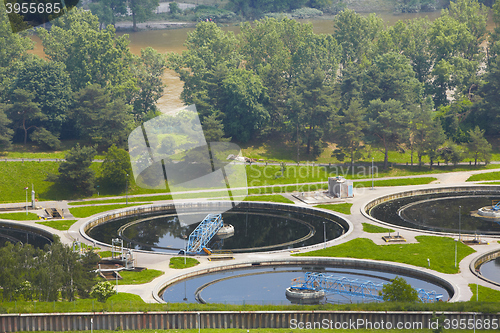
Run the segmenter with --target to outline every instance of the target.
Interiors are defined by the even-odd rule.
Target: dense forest
[[[309,158],[320,153],[328,142],[336,143],[335,158],[354,161],[362,156],[367,145],[379,147],[386,151],[385,164],[388,150],[409,150],[420,159],[426,155],[433,161],[460,162],[467,153],[477,160],[488,161],[491,148],[483,135],[498,135],[500,111],[499,100],[500,5],[496,3],[491,9],[496,28],[489,33],[486,28],[489,8],[473,0],[456,0],[433,23],[426,18],[400,22],[388,27],[377,15],[362,16],[345,9],[332,20],[335,30],[333,34],[315,34],[311,25],[288,19],[266,18],[242,25],[239,35],[224,32],[213,22],[200,22],[186,41],[187,52],[163,55],[148,47],[137,57],[129,51],[127,35],[118,38],[112,24],[101,30],[98,18],[89,12],[77,9],[56,20],[50,30],[38,29],[47,59],[26,53],[32,46],[31,39],[21,34],[12,34],[5,13],[0,15],[0,149],[6,149],[11,141],[24,142],[28,140],[56,149],[61,139],[79,139],[104,151],[113,144],[126,149],[126,139],[131,130],[158,114],[156,103],[163,91],[162,74],[167,67],[176,71],[185,85],[181,98],[187,104],[196,104],[208,139],[213,142],[226,137],[238,143],[258,138],[278,138],[292,143]]]

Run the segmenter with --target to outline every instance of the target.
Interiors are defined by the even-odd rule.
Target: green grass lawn
[[[478,301],[481,302],[499,302],[500,300],[500,291],[489,288],[479,285],[479,294]],[[470,300],[472,301],[476,301],[477,297],[477,285],[475,284],[469,284],[470,289],[473,293],[473,295]]]
[[[94,204],[117,203],[124,203],[126,202],[125,197],[117,199],[94,200],[78,201],[70,202],[67,204],[73,206],[86,205]],[[159,195],[155,196],[135,197],[129,197],[128,200],[130,202],[148,202],[155,201],[172,200],[172,196],[170,195]]]
[[[374,186],[378,187],[391,186],[400,186],[417,185],[428,184],[438,179],[437,178],[431,177],[423,177],[419,178],[412,178],[398,179],[376,180],[374,182]],[[371,181],[357,181],[353,183],[355,187],[371,187],[372,183]]]
[[[384,233],[395,232],[395,230],[377,226],[367,223],[362,223],[363,227],[363,231],[370,233]]]
[[[27,215],[26,212],[15,212],[13,213],[0,213],[0,219],[15,220],[21,221],[28,220],[39,220],[39,218],[37,214],[31,213],[29,211]]]
[[[353,258],[381,260],[404,263],[421,267],[428,267],[427,258],[430,258],[430,268],[439,272],[451,274],[458,273],[458,268],[454,268],[455,248],[455,242],[452,238],[432,236],[417,236],[418,244],[403,244],[375,245],[372,240],[364,238],[358,238],[342,244],[324,249],[304,253],[294,254],[294,256],[346,257]],[[458,262],[470,254],[475,252],[471,247],[458,242]]]
[[[110,257],[112,256],[112,252],[110,251],[99,251],[98,253],[101,258],[105,258]]]
[[[164,272],[152,269],[146,269],[139,272],[133,271],[128,271],[124,270],[119,272],[123,279],[118,281],[119,285],[142,284],[150,282],[154,279],[164,274]]]
[[[70,208],[70,213],[75,217],[79,218],[83,218],[88,217],[95,214],[111,210],[122,208],[136,206],[140,204],[128,204],[130,205],[122,204],[110,204],[112,205],[90,206],[80,207],[76,207]]]
[[[244,201],[258,201],[275,202],[293,204],[295,203],[293,201],[278,194],[273,195],[249,196],[244,199]]]
[[[170,259],[169,268],[178,269],[182,269],[191,267],[195,266],[199,264],[199,262],[197,259],[188,257],[184,257],[173,257]],[[186,264],[183,263],[186,261]]]
[[[52,220],[36,222],[36,223],[51,227],[52,228],[63,231],[63,230],[67,230],[78,220],[76,220],[57,219],[59,220]]]
[[[351,213],[350,209],[352,206],[352,204],[350,203],[341,203],[339,204],[327,204],[315,205],[314,207],[326,209],[342,213],[343,214],[350,215]]]
[[[469,181],[473,181],[500,180],[500,171],[496,171],[498,172],[493,172],[477,174],[471,176],[466,180]]]

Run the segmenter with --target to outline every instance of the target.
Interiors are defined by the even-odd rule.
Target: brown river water
[[[187,37],[187,33],[195,29],[191,28],[184,28],[168,30],[154,30],[142,31],[134,33],[128,33],[130,41],[130,48],[133,53],[139,55],[141,50],[149,46],[162,53],[171,52],[175,52],[180,53],[186,49],[183,45]],[[164,112],[178,108],[183,106],[180,96],[183,88],[183,84],[174,71],[168,70],[164,74],[164,82],[166,86],[162,97],[158,102],[158,108]],[[377,13],[388,25],[392,25],[399,20],[404,20],[417,18],[426,16],[433,20],[440,16],[440,11],[428,13],[408,13],[396,15],[389,12],[381,12]],[[312,19],[310,20],[298,20],[301,22],[309,22],[313,24],[314,33],[333,33],[333,24],[331,19]],[[31,36],[36,44],[33,53],[44,56],[40,40],[37,36]],[[240,30],[239,26],[232,25],[228,27],[221,27],[225,31],[232,31],[237,35]],[[493,31],[493,23],[491,18],[488,23],[488,29]],[[125,33],[117,33],[122,36]]]

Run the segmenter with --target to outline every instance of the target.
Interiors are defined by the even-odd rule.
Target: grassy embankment
[[[477,174],[473,175],[467,179],[468,182],[477,181],[483,181],[500,180],[500,171],[496,171],[498,172],[492,172]]]
[[[0,213],[0,219],[13,220],[22,221],[35,220],[39,220],[39,219],[38,215],[30,212],[29,211],[27,215],[26,212],[14,212],[12,213]]]
[[[314,207],[326,209],[342,213],[343,214],[350,215],[351,213],[350,209],[352,206],[352,204],[350,203],[341,203],[339,204],[327,204],[315,205]]]
[[[377,226],[367,223],[362,223],[363,227],[363,231],[369,233],[384,233],[395,232],[395,230],[387,228]]]
[[[182,269],[192,267],[197,265],[201,262],[193,258],[187,257],[172,257],[170,260],[169,264],[169,268],[178,269]],[[186,261],[186,264],[183,263]]]
[[[68,229],[78,220],[71,220],[62,219],[58,220],[52,220],[36,222],[36,223],[51,227],[52,228],[63,231]]]
[[[416,238],[419,243],[413,244],[401,244],[375,245],[372,240],[364,238],[358,238],[342,244],[324,249],[304,253],[294,254],[294,256],[342,257],[379,260],[403,263],[426,268],[428,267],[427,259],[430,258],[430,268],[436,271],[449,274],[458,273],[459,269],[454,267],[455,253],[455,242],[452,238],[432,236],[417,236]],[[458,262],[468,255],[475,252],[472,248],[462,243],[458,243]]]

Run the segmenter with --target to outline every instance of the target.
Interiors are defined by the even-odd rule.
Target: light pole
[[[457,266],[457,247],[458,239],[455,239],[455,269]]]
[[[128,205],[128,178],[129,176],[127,172],[126,177],[127,177],[126,180],[126,205]]]
[[[28,194],[27,196],[28,187],[25,187],[26,195],[26,215],[28,215]]]
[[[326,225],[325,223],[327,222],[323,221],[324,229],[324,249],[326,249]]]
[[[201,321],[200,314],[199,312],[197,313],[198,317],[197,319],[198,323],[199,333],[201,332]]]
[[[374,190],[374,177],[373,173],[374,163],[374,157],[372,157],[372,166],[371,170],[372,178],[372,190]]]
[[[184,248],[184,263],[186,267],[186,258],[187,246],[187,242],[186,244],[187,237],[186,235],[182,235],[182,237],[184,240],[185,245]]]
[[[459,206],[459,241],[461,241],[461,206]]]
[[[93,318],[90,318],[91,326],[91,333],[93,333]]]

